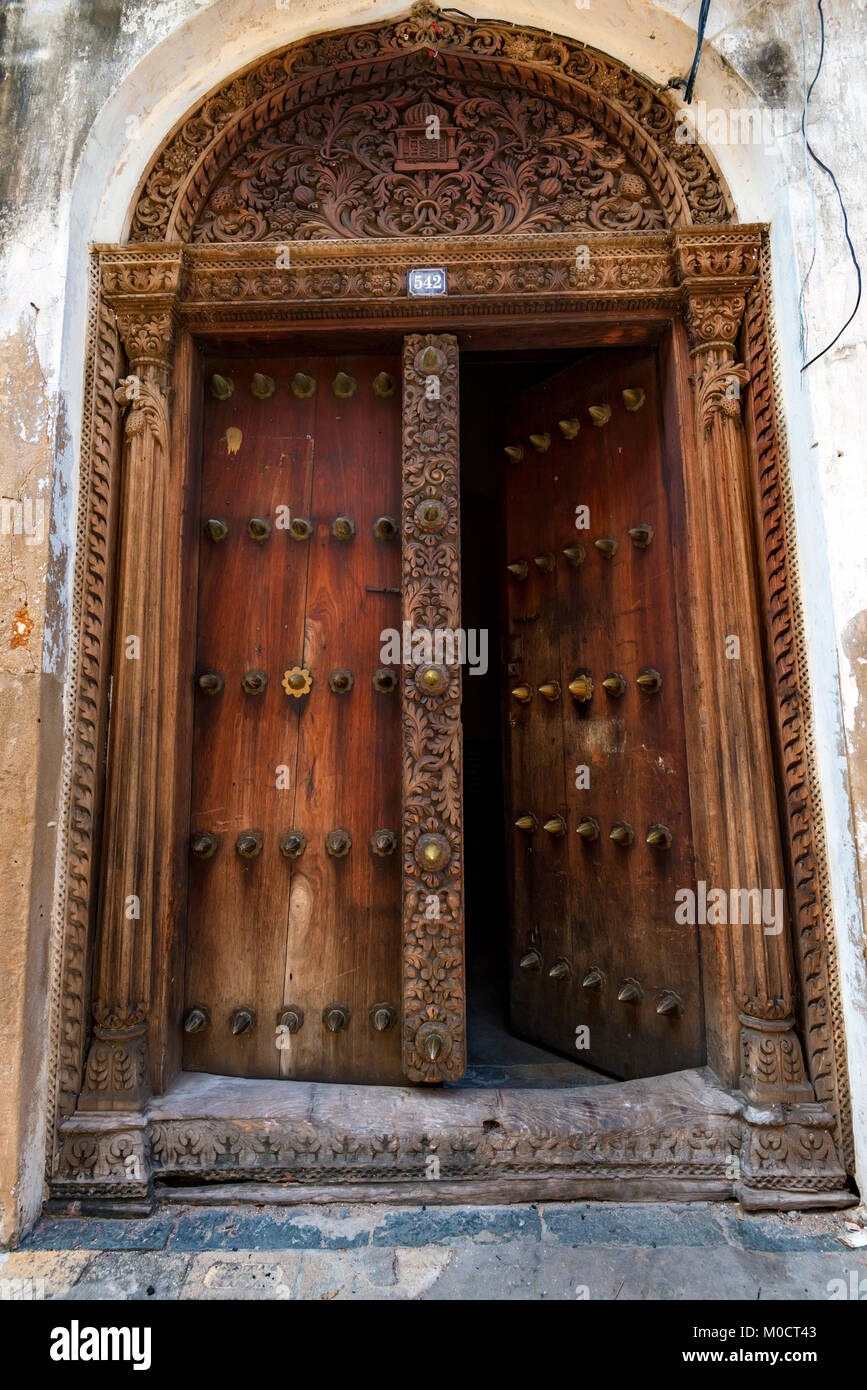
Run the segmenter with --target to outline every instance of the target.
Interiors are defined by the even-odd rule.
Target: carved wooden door
[[[207,363],[205,380],[191,828],[191,855],[185,997],[185,1067],[231,1075],[387,1082],[401,1077],[401,805],[399,672],[380,668],[381,633],[400,623],[401,392],[399,358],[367,356],[355,358],[218,359]]]
[[[508,424],[505,494],[506,583],[503,680],[507,818],[511,888],[510,963],[511,1018],[514,1031],[618,1077],[648,1075],[701,1064],[704,1055],[698,943],[695,926],[675,924],[676,889],[695,884],[688,785],[674,574],[679,492],[663,450],[654,353],[633,349],[601,351],[525,393],[516,403]]]

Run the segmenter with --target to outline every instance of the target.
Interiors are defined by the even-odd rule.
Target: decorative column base
[[[128,1216],[149,1214],[154,1202],[148,1122],[143,1112],[113,1113],[77,1113],[63,1121],[60,1127],[61,1149],[57,1170],[51,1182],[52,1198],[78,1201],[94,1214],[100,1213]]]
[[[840,1208],[854,1205],[857,1199],[848,1186],[847,1176],[838,1156],[833,1133],[835,1122],[833,1117],[821,1104],[813,1103],[793,1106],[783,1105],[764,1108],[748,1105],[743,1112],[744,1127],[740,1159],[740,1178],[735,1187],[735,1195],[746,1211]]]

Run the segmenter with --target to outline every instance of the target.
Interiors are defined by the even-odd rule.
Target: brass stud
[[[324,1009],[322,1014],[323,1022],[327,1030],[333,1033],[339,1032],[348,1026],[350,1015],[348,1007],[342,1004],[332,1004]]]
[[[683,1012],[683,1006],[682,1001],[678,995],[673,991],[669,990],[663,990],[658,997],[656,1005],[656,1014],[664,1016],[680,1016]]]
[[[430,665],[419,667],[415,674],[415,683],[425,695],[439,695],[449,684],[447,671],[442,667]]]
[[[555,815],[550,818],[544,823],[543,828],[546,832],[553,836],[558,838],[563,837],[566,833],[566,825],[563,817],[559,815]]]
[[[299,542],[307,540],[313,535],[314,528],[312,524],[308,519],[300,517],[295,517],[290,521],[289,531],[292,538]]]
[[[622,697],[626,689],[626,682],[624,677],[618,672],[610,672],[605,677],[602,682],[603,687],[610,696],[614,698],[618,698]]]
[[[593,545],[607,558],[611,560],[618,550],[618,543],[616,539],[611,537],[604,537],[596,540]]]
[[[415,513],[416,519],[421,529],[429,533],[440,531],[444,528],[448,515],[446,507],[441,500],[434,498],[429,498],[423,500],[418,506]]]
[[[257,696],[263,694],[269,681],[266,672],[256,669],[245,672],[241,680],[241,686],[245,693],[250,695]]]
[[[519,582],[523,582],[527,578],[529,571],[529,563],[525,560],[519,560],[511,563],[507,565],[507,570],[510,575]]]
[[[428,345],[423,351],[420,364],[423,371],[427,373],[436,373],[440,371],[444,365],[442,356],[436,348],[432,345]]]
[[[563,981],[568,980],[571,976],[571,968],[566,960],[562,958],[557,960],[548,972],[549,978],[559,981]]]
[[[511,693],[512,697],[520,703],[525,704],[529,703],[533,697],[533,693],[532,688],[525,684],[521,684],[514,688]]]
[[[522,460],[525,452],[523,446],[518,444],[504,446],[504,451],[508,458],[513,462],[518,462]]]
[[[547,552],[534,557],[534,563],[539,571],[543,573],[551,573],[555,570],[556,562],[554,554],[550,552]]]
[[[547,682],[539,687],[539,692],[547,701],[552,703],[558,701],[561,695],[561,688],[557,681],[553,680]]]
[[[337,374],[332,383],[332,393],[339,399],[348,399],[355,395],[358,383],[356,379],[350,375],[341,371]]]
[[[392,855],[397,847],[397,836],[393,830],[384,828],[376,830],[370,838],[369,844],[372,852],[379,857],[387,857]]]
[[[428,873],[440,873],[447,867],[452,855],[452,848],[448,839],[443,835],[437,832],[429,832],[419,836],[415,844],[413,853],[416,861],[422,870]]]
[[[193,832],[190,842],[191,851],[195,857],[201,860],[207,860],[213,857],[218,847],[217,837],[208,831]]]
[[[378,540],[387,541],[394,539],[398,532],[398,524],[394,517],[388,516],[384,516],[377,518],[373,525],[373,534]]]
[[[374,674],[372,678],[372,683],[375,690],[379,693],[390,693],[396,688],[397,682],[397,677],[395,673],[387,668],[379,668]]]
[[[568,686],[569,692],[578,703],[587,703],[592,699],[593,693],[593,682],[590,676],[585,674],[575,676]]]
[[[284,1030],[290,1034],[294,1034],[301,1030],[304,1020],[304,1010],[299,1006],[286,1006],[279,1012],[277,1022],[279,1028]]]
[[[252,860],[261,854],[264,842],[262,832],[249,830],[240,833],[236,840],[236,851],[240,857],[246,860]]]
[[[604,981],[603,973],[597,967],[591,967],[584,976],[582,982],[582,988],[590,990],[596,990],[601,988]]]
[[[352,846],[352,840],[348,831],[338,828],[328,832],[325,839],[326,850],[330,857],[342,858],[347,856]]]
[[[544,453],[550,448],[551,440],[550,434],[546,432],[533,433],[529,435],[530,442],[535,450],[540,454]]]
[[[575,416],[570,418],[558,421],[558,426],[564,439],[571,440],[575,438],[580,430],[580,422]]]
[[[338,516],[332,524],[332,534],[337,540],[344,541],[351,540],[356,534],[356,528],[352,519],[345,516]]]
[[[435,1063],[441,1054],[443,1049],[444,1044],[443,1039],[439,1033],[431,1032],[424,1038],[422,1046],[425,1054],[431,1063]]]
[[[619,821],[614,823],[610,832],[609,838],[618,844],[626,846],[631,845],[634,840],[634,830],[630,823],[623,821]]]
[[[211,540],[217,542],[224,540],[228,534],[229,529],[228,525],[223,519],[217,518],[209,518],[205,524],[205,530]]]
[[[579,835],[586,841],[590,842],[598,840],[600,833],[600,826],[598,821],[592,816],[585,816],[580,822],[576,828]]]
[[[611,420],[612,411],[610,405],[605,404],[587,407],[594,426],[601,427],[605,425]]]
[[[292,698],[298,699],[309,694],[312,687],[313,677],[309,670],[297,666],[284,672],[281,683],[286,694]]]
[[[207,695],[212,696],[222,693],[225,684],[223,676],[220,672],[213,670],[207,670],[200,675],[197,683],[200,689]]]
[[[640,388],[627,388],[622,391],[622,397],[627,411],[634,412],[638,410],[644,405],[646,398],[646,394],[644,390]]]
[[[636,677],[636,683],[645,694],[657,694],[661,688],[662,682],[662,676],[655,668],[646,668]]]
[[[586,551],[584,547],[579,545],[575,545],[563,549],[562,553],[571,565],[576,568],[584,562],[586,557]]]
[[[316,380],[298,371],[294,376],[290,385],[291,392],[297,399],[306,399],[311,397],[315,394],[316,388]]]
[[[377,374],[372,383],[374,394],[378,397],[383,398],[387,398],[394,394],[396,387],[395,379],[384,371]]]
[[[250,385],[251,393],[258,399],[267,399],[274,394],[276,388],[276,384],[273,378],[264,374],[256,372],[252,377]]]
[[[259,544],[263,542],[271,535],[271,526],[269,521],[263,518],[254,517],[249,519],[247,529],[250,537]]]
[[[210,385],[211,393],[216,399],[221,400],[228,399],[232,394],[234,390],[234,383],[232,378],[217,374],[212,375]]]
[[[673,841],[672,832],[664,825],[656,823],[650,826],[646,839],[646,843],[655,848],[668,850],[671,846]]]
[[[643,991],[639,983],[634,979],[630,977],[622,982],[618,991],[617,998],[619,1002],[634,1003],[640,1002],[643,997]]]
[[[328,680],[329,689],[334,693],[339,694],[349,693],[352,689],[354,685],[354,677],[351,671],[345,668],[337,668],[330,673]]]
[[[208,1010],[203,1007],[193,1007],[187,1013],[184,1019],[184,1031],[189,1034],[195,1034],[204,1030],[210,1022]]]
[[[288,859],[297,859],[303,854],[307,844],[306,838],[302,832],[295,830],[290,830],[280,837],[279,846],[281,855]]]
[[[635,548],[640,549],[647,548],[652,542],[654,535],[654,528],[648,523],[640,523],[635,526],[628,529],[628,533]]]
[[[395,1025],[397,1017],[396,1011],[390,1004],[375,1004],[370,1011],[370,1019],[375,1030],[383,1033]]]
[[[526,833],[535,833],[538,827],[538,819],[533,813],[525,812],[515,821],[515,827]]]
[[[230,1020],[232,1036],[239,1036],[252,1031],[255,1021],[255,1011],[245,1006],[234,1010],[231,1015]]]
[[[519,967],[522,971],[529,972],[538,972],[541,968],[542,962],[540,954],[537,950],[532,949],[522,956],[519,962]]]

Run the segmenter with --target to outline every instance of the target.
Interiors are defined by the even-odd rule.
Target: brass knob
[[[291,830],[282,835],[279,843],[280,853],[287,859],[297,859],[303,854],[307,843],[306,838],[301,831]]]
[[[648,523],[641,523],[628,529],[628,533],[634,546],[639,549],[648,547],[653,539],[654,533],[654,528]]]
[[[594,545],[606,558],[611,559],[616,553],[618,549],[618,543],[616,539],[611,537],[603,537],[595,540]]]
[[[312,524],[308,519],[301,517],[294,517],[291,521],[289,527],[289,531],[294,540],[301,541],[308,540],[313,534],[314,529]]]
[[[622,982],[618,991],[617,998],[619,1002],[634,1003],[640,1002],[643,997],[643,991],[639,983],[631,977],[626,979]]]
[[[292,393],[296,398],[305,399],[312,397],[315,393],[316,389],[316,380],[300,372],[294,375],[290,387]]]
[[[256,696],[264,693],[268,683],[268,679],[267,674],[263,671],[255,669],[245,672],[241,680],[242,689],[245,693]]]
[[[252,1031],[255,1021],[255,1011],[247,1007],[235,1008],[230,1017],[231,1032],[236,1037]]]
[[[550,818],[544,823],[543,828],[546,832],[555,837],[561,837],[565,835],[566,831],[566,825],[564,819],[559,815],[555,815]]]
[[[229,529],[228,525],[223,519],[217,518],[209,518],[205,524],[205,529],[207,534],[212,541],[218,542],[224,540],[228,534]]]
[[[211,394],[217,399],[222,400],[227,399],[232,395],[234,388],[234,383],[232,378],[217,374],[213,374],[210,383]]]
[[[437,499],[428,498],[423,500],[417,507],[415,513],[416,519],[421,529],[429,533],[441,531],[445,526],[448,515],[447,510],[443,502]]]
[[[276,384],[273,378],[264,374],[258,372],[253,374],[250,385],[251,393],[258,399],[268,399],[276,391]]]
[[[545,452],[549,449],[551,442],[551,437],[549,433],[545,432],[537,432],[529,436],[530,442],[535,450],[541,454]]]
[[[213,670],[207,670],[200,675],[197,682],[200,689],[206,694],[211,696],[222,693],[225,684],[223,676],[220,672]]]
[[[627,846],[632,844],[634,840],[634,829],[627,821],[618,821],[613,825],[609,835],[610,839],[621,845]]]
[[[623,676],[617,672],[610,672],[605,677],[602,682],[603,687],[610,696],[614,698],[619,698],[625,693],[626,687],[626,682]]]
[[[390,1004],[375,1004],[370,1011],[370,1018],[375,1031],[384,1032],[394,1026],[397,1016],[396,1011]]]
[[[656,1005],[656,1013],[665,1016],[680,1016],[683,1012],[683,1006],[682,1001],[678,995],[673,991],[669,990],[663,990],[658,997]]]
[[[627,411],[634,412],[640,409],[645,402],[646,394],[644,390],[640,388],[627,388],[622,391],[622,397]]]
[[[664,825],[657,823],[650,826],[645,842],[653,847],[666,850],[670,848],[673,840],[671,831]]]
[[[584,547],[579,545],[575,545],[563,549],[562,553],[573,567],[578,567],[585,561],[586,555],[586,551]]]
[[[444,1041],[441,1035],[435,1032],[430,1032],[425,1037],[422,1044],[423,1051],[431,1063],[435,1063],[443,1051]]]
[[[519,582],[523,582],[527,578],[529,571],[529,563],[525,560],[518,560],[507,565],[507,570],[510,575]]]
[[[568,962],[564,958],[560,958],[552,966],[548,973],[550,978],[556,981],[564,981],[569,979],[571,975],[571,968]]]
[[[208,831],[196,832],[191,836],[190,845],[193,855],[201,860],[208,860],[216,853],[218,846],[217,837]]]
[[[588,411],[595,426],[602,427],[610,421],[612,412],[610,405],[596,405],[588,407]]]
[[[371,837],[369,842],[372,852],[379,857],[387,857],[393,854],[397,847],[397,837],[394,831],[387,829],[377,829]]]
[[[532,949],[522,956],[519,962],[519,967],[522,971],[529,972],[538,972],[541,968],[542,962],[540,953],[536,949]]]
[[[304,1013],[302,1007],[293,1005],[284,1007],[278,1014],[278,1026],[291,1034],[297,1033],[303,1025],[304,1019]]]
[[[382,516],[377,518],[373,525],[373,534],[378,540],[387,541],[394,539],[398,532],[398,524],[395,518],[390,516]]]
[[[263,836],[261,832],[253,830],[242,831],[236,839],[236,851],[241,858],[251,860],[259,856],[263,847]]]
[[[522,460],[524,456],[524,448],[521,444],[504,446],[504,451],[508,458],[513,462],[518,462]]]
[[[444,360],[442,354],[430,343],[422,352],[420,360],[420,365],[423,371],[427,373],[436,373],[441,372],[444,366]]]
[[[397,677],[395,673],[387,668],[379,668],[374,674],[372,681],[375,690],[379,693],[390,693],[396,688],[397,682]]]
[[[266,519],[258,517],[252,517],[248,522],[248,533],[252,539],[258,543],[264,542],[271,535],[271,527],[270,522]]]
[[[343,858],[348,854],[352,845],[352,840],[348,831],[338,828],[328,832],[325,841],[326,851],[332,858]]]
[[[334,395],[339,399],[349,399],[357,392],[357,380],[349,374],[342,372],[338,372],[332,383],[332,390]]]
[[[356,534],[356,528],[354,523],[351,518],[344,516],[338,516],[334,521],[332,525],[332,535],[337,539],[341,541],[347,541],[352,539]]]
[[[415,683],[424,695],[437,695],[442,693],[447,687],[449,683],[448,673],[443,667],[434,665],[423,665],[416,670],[415,677]]]
[[[551,573],[555,570],[556,560],[552,552],[546,552],[534,557],[534,563],[539,571],[543,573]]]
[[[387,398],[394,394],[396,387],[395,379],[384,371],[377,374],[373,381],[372,385],[374,393],[377,397],[383,398]]]
[[[345,668],[337,668],[330,673],[328,680],[329,689],[334,693],[341,694],[350,692],[354,684],[354,678],[352,672]]]
[[[547,682],[539,687],[539,693],[549,702],[553,703],[560,699],[561,691],[560,685],[557,681],[553,680]]]
[[[323,1022],[327,1030],[333,1033],[339,1032],[348,1026],[350,1015],[348,1007],[342,1004],[332,1004],[324,1009],[322,1014]]]
[[[520,703],[525,704],[529,703],[533,697],[533,693],[532,688],[525,684],[521,684],[514,688],[511,693],[512,697]]]
[[[300,698],[310,692],[313,681],[312,674],[305,668],[295,667],[284,672],[281,684],[286,694],[292,698]]]
[[[451,846],[448,840],[444,835],[434,832],[421,835],[416,842],[414,852],[417,863],[426,871],[438,873],[445,869],[451,858]]]
[[[590,990],[595,990],[600,989],[604,981],[603,973],[597,967],[591,967],[584,976],[582,982],[582,988]]]
[[[575,417],[572,417],[558,421],[558,426],[564,439],[571,440],[575,438],[580,430],[580,421]]]
[[[568,687],[569,692],[578,703],[586,703],[590,701],[593,695],[593,682],[589,675],[584,674],[576,676],[569,684]]]
[[[661,688],[662,682],[662,676],[655,668],[646,668],[636,677],[636,683],[645,694],[657,694]]]
[[[578,833],[585,841],[592,842],[598,840],[600,833],[600,826],[598,821],[592,816],[586,816],[581,820],[576,828]]]
[[[208,1010],[203,1007],[198,1006],[190,1009],[185,1016],[183,1025],[185,1033],[195,1034],[204,1030],[208,1025],[210,1021]]]
[[[526,812],[521,815],[515,823],[515,827],[527,833],[534,833],[538,827],[538,821],[536,816],[532,813]]]

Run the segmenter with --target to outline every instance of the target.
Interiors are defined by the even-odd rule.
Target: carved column
[[[765,686],[748,451],[741,416],[741,393],[748,388],[748,372],[736,355],[748,289],[757,271],[759,244],[755,232],[733,230],[729,244],[709,244],[699,231],[675,234],[693,369],[696,471],[686,488],[692,565],[703,565],[704,581],[695,585],[695,626],[700,646],[695,697],[703,731],[701,781],[706,788],[705,805],[720,808],[716,817],[704,819],[702,857],[712,887],[724,890],[730,903],[732,890],[759,890],[767,909],[784,902],[785,880]],[[792,951],[787,909],[778,921],[768,911],[759,922],[741,909],[740,920],[708,929],[727,933],[731,982],[739,1024],[740,1088],[746,1100],[747,1130],[738,1192],[747,1205],[766,1205],[767,1190],[797,1191],[833,1188],[843,1177],[830,1132],[831,1116],[815,1102],[794,1020]]]

